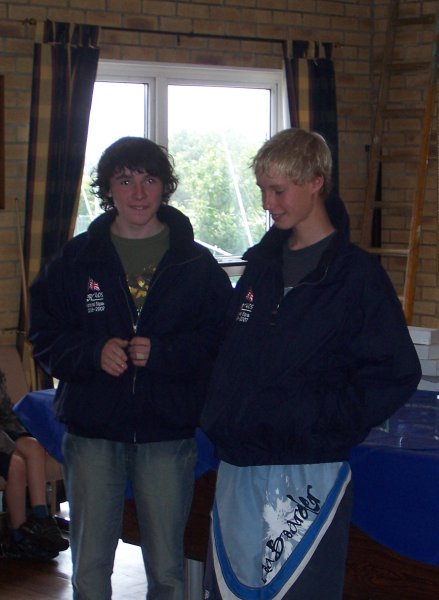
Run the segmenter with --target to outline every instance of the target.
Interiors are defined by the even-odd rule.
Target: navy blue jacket
[[[195,242],[190,221],[173,207],[162,206],[157,216],[170,227],[170,247],[157,268],[139,318],[127,286],[124,270],[110,238],[110,226],[114,215],[105,214],[97,218],[85,233],[71,239],[31,286],[30,337],[36,359],[47,373],[61,380],[56,395],[57,418],[65,423],[68,431],[77,435],[126,442],[147,442],[189,438],[193,436],[205,397],[205,385],[218,345],[226,307],[231,291],[229,279],[208,250]],[[119,377],[110,376],[100,368],[101,350],[109,338],[116,337],[129,340],[135,335],[151,337],[151,352],[146,368],[136,368],[131,364],[126,372]]]
[[[304,464],[347,460],[350,448],[364,440],[371,428],[382,423],[414,393],[421,375],[420,364],[406,325],[401,306],[388,277],[376,258],[350,243],[344,230],[337,232],[316,269],[285,296],[282,275],[282,247],[291,232],[273,227],[260,242],[246,253],[247,267],[237,286],[231,309],[231,323],[215,366],[208,397],[201,419],[201,425],[214,444],[220,459],[239,466],[278,464]]]

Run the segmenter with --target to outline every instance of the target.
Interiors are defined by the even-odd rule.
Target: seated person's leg
[[[30,436],[21,436],[16,439],[16,453],[24,459],[26,467],[27,483],[29,493],[31,508],[30,514],[21,529],[38,542],[40,546],[51,552],[58,552],[66,550],[69,546],[69,542],[63,537],[55,519],[49,515],[47,504],[46,491],[46,478],[45,469],[46,451],[36,439]]]
[[[59,551],[66,550],[69,546],[69,542],[62,535],[55,520],[49,516],[46,499],[45,460],[45,450],[34,438],[26,436],[16,439],[16,449],[3,462],[5,467],[7,463],[7,471],[2,474],[7,481],[5,495],[11,529],[11,543],[4,553],[11,558],[26,558],[51,559],[58,555]],[[29,491],[31,506],[29,517],[26,508],[27,490]]]
[[[58,555],[58,552],[51,552],[40,546],[34,538],[26,532],[22,530],[22,526],[26,519],[26,466],[22,457],[14,453],[9,455],[9,464],[7,473],[2,474],[6,481],[5,495],[8,515],[11,527],[10,537],[11,537],[9,545],[2,549],[2,556],[9,558],[26,559],[49,560]]]
[[[5,494],[10,524],[13,530],[17,530],[23,524],[26,519],[26,466],[23,458],[18,455],[14,452],[10,456],[8,473],[7,474],[7,482]]]

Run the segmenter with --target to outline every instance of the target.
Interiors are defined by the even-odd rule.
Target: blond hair
[[[279,132],[264,143],[254,158],[251,165],[256,176],[270,173],[280,175],[289,179],[298,185],[312,181],[315,177],[323,176],[324,182],[319,194],[324,198],[328,196],[331,186],[332,159],[331,152],[325,140],[320,134],[302,129],[291,128]]]

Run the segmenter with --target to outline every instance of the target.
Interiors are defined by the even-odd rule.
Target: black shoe
[[[3,558],[14,559],[37,560],[42,561],[48,561],[52,560],[58,556],[58,552],[45,549],[40,546],[28,537],[24,537],[21,541],[13,541],[8,545],[3,545],[1,555]]]
[[[39,546],[51,552],[58,552],[66,550],[69,548],[69,541],[63,537],[55,519],[49,516],[43,518],[39,518],[31,515],[19,529],[24,535],[32,540]]]

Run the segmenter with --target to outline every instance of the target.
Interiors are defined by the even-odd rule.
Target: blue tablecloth
[[[55,392],[56,391],[52,389],[31,392],[27,394],[14,405],[13,410],[24,426],[46,449],[52,456],[60,462],[63,462],[61,446],[64,432],[64,426],[55,419],[53,404]]]
[[[354,485],[353,523],[378,542],[406,557],[430,564],[439,566],[439,407],[436,393],[418,391],[409,402],[392,417],[383,427],[373,430],[364,443],[352,450],[350,460]],[[62,462],[61,442],[65,427],[54,419],[53,410],[54,389],[28,393],[14,406],[14,411],[26,427],[55,458]],[[209,469],[216,469],[217,463],[211,444],[201,431],[197,431],[199,457],[196,469],[196,477],[200,476]]]
[[[350,460],[354,486],[354,501],[352,522],[376,541],[406,557],[439,567],[439,405],[437,392],[417,391],[412,398],[381,427],[372,430],[365,442],[352,450]]]

